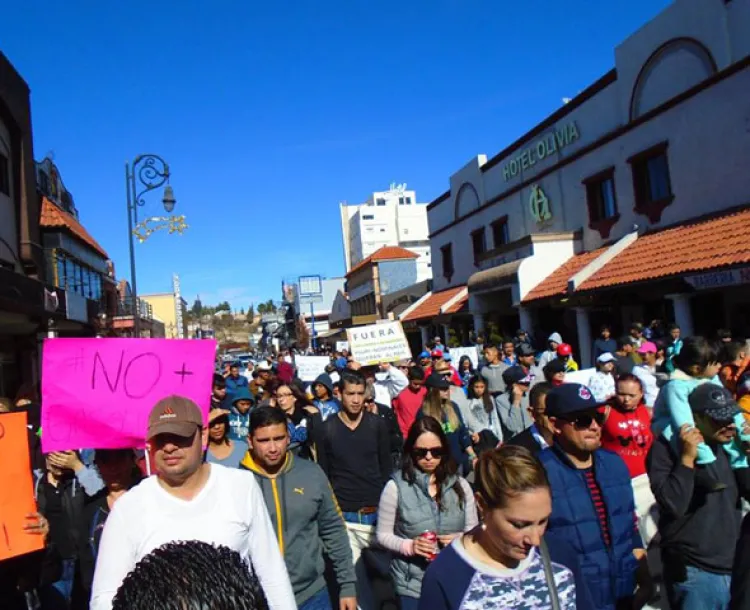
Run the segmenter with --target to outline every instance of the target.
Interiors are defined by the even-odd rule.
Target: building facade
[[[507,335],[522,327],[541,337],[557,330],[578,349],[587,364],[592,336],[603,322],[614,326],[617,333],[633,321],[676,320],[687,335],[729,325],[742,335],[750,332],[748,265],[750,261],[750,186],[745,168],[750,160],[750,97],[750,0],[677,0],[615,49],[615,68],[491,159],[479,154],[450,178],[450,189],[427,206],[434,265],[433,299],[445,291],[466,287],[472,330],[482,332],[492,328]]]
[[[47,333],[49,314],[55,299],[45,299],[45,268],[40,226],[40,202],[36,192],[31,113],[29,100],[30,92],[27,84],[4,55],[0,54],[0,396],[13,397],[22,383],[35,383],[39,381],[38,351],[40,341]]]
[[[355,266],[381,248],[387,246],[396,246],[410,250],[418,255],[417,264],[417,272],[418,282],[432,278],[432,267],[426,204],[417,203],[415,191],[406,189],[406,184],[398,185],[392,184],[388,191],[373,193],[365,203],[355,205],[341,204],[340,209],[345,262],[347,273]]]
[[[42,203],[40,226],[45,257],[47,282],[54,288],[54,296],[57,306],[52,315],[57,336],[83,336],[106,335],[109,327],[117,312],[117,294],[114,267],[107,253],[81,223],[72,195],[65,187],[58,169],[51,159],[46,158],[36,165],[36,179],[37,191]]]
[[[406,249],[392,246],[386,246],[377,250],[352,268],[346,275],[346,292],[350,306],[352,326],[374,323],[376,320],[394,318],[388,315],[383,304],[383,298],[387,295],[394,293],[417,283],[417,254]]]
[[[335,333],[330,326],[329,320],[337,294],[345,288],[345,278],[323,278],[321,282],[322,293],[319,302],[314,302],[312,306],[304,301],[304,297],[300,297],[299,290],[295,289],[294,294],[294,304],[295,310],[302,319],[312,336],[313,327],[312,320],[314,319],[315,338],[323,339]]]
[[[150,306],[152,316],[163,324],[164,330],[163,337],[171,339],[181,339],[189,337],[187,314],[187,302],[181,295],[180,283],[178,275],[173,275],[173,292],[147,295],[141,295],[142,300]]]

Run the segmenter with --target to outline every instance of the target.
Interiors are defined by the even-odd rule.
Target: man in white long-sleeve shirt
[[[186,397],[170,396],[158,402],[150,414],[147,439],[149,451],[157,474],[142,482],[117,501],[107,520],[100,544],[92,590],[91,610],[111,610],[113,598],[125,577],[145,555],[166,543],[183,540],[195,540],[227,546],[249,561],[257,574],[272,610],[296,609],[295,599],[283,558],[280,553],[262,495],[252,474],[244,471],[203,463],[203,448],[207,442],[207,433],[199,407]]]

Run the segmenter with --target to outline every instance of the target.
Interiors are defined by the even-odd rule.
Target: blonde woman
[[[465,475],[470,471],[476,461],[477,456],[472,445],[472,439],[456,404],[450,400],[450,381],[443,375],[434,373],[427,377],[425,384],[427,391],[421,410],[417,413],[417,418],[429,416],[438,421],[446,435],[451,451],[451,456],[459,466],[461,473]]]
[[[460,536],[438,555],[423,577],[419,610],[591,610],[593,605],[575,554],[564,542],[552,541],[547,546],[543,538],[552,509],[551,492],[545,469],[525,447],[506,445],[498,449],[483,453],[476,466],[475,497],[479,511],[481,525]]]

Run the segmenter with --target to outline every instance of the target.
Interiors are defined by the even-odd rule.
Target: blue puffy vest
[[[616,600],[633,595],[635,588],[635,576],[637,561],[632,553],[638,536],[635,532],[635,508],[630,476],[625,463],[614,453],[601,449],[594,452],[594,475],[599,485],[606,509],[611,543],[609,547],[604,542],[599,521],[583,471],[577,469],[556,446],[537,455],[547,471],[552,491],[552,512],[546,534],[546,538],[559,538],[571,545],[578,555],[583,575],[588,584],[595,607],[600,610],[614,610]]]

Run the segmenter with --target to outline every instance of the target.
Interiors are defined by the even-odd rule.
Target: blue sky
[[[118,277],[129,277],[123,163],[141,152],[157,152],[169,161],[178,204],[175,213],[186,214],[190,229],[182,236],[157,234],[137,248],[139,293],[170,291],[173,271],[181,276],[184,297],[191,303],[199,292],[205,304],[227,299],[237,308],[280,295],[280,280],[314,272],[331,277],[344,273],[338,202],[358,202],[392,182],[407,182],[427,202],[447,189],[449,176],[478,153],[495,154],[614,65],[614,47],[670,3],[666,0],[556,1],[514,2],[491,0],[304,0],[276,1],[236,0],[166,2],[73,0],[66,2],[16,2],[4,7],[0,30],[0,47],[31,86],[35,158],[52,152],[85,225],[115,261]],[[144,210],[149,216],[160,212],[160,194],[152,193]]]

